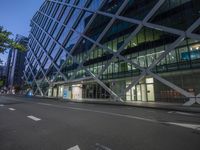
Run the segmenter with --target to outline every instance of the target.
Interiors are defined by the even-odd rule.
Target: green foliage
[[[18,50],[22,52],[25,51],[26,51],[26,47],[24,45],[16,43],[17,42],[12,42],[11,45],[11,47]]]
[[[9,48],[17,49],[17,50],[21,51],[25,51],[26,49],[26,47],[25,46],[15,42],[14,40],[10,38],[10,35],[12,35],[12,33],[6,30],[1,26],[0,27],[0,53],[4,53],[6,49],[7,50]]]
[[[1,88],[4,84],[4,81],[2,80],[0,80],[0,86]]]

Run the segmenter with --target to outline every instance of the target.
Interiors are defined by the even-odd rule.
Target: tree
[[[20,51],[26,51],[26,47],[25,46],[20,44],[16,42],[12,39],[11,40],[10,35],[12,35],[12,33],[8,31],[1,26],[0,27],[0,53],[4,53],[8,48],[12,48]]]

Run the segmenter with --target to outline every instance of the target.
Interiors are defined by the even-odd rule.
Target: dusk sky
[[[44,0],[0,0],[0,26],[2,26],[9,31],[10,31],[14,34],[13,39],[16,34],[22,34],[20,35],[28,36],[30,28],[30,21],[35,12],[37,11]],[[6,61],[7,57],[7,54],[0,54],[0,59]]]

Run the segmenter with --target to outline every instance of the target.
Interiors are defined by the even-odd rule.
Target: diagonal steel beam
[[[193,31],[199,26],[200,26],[200,17],[187,29],[186,34],[192,34]],[[199,34],[198,36],[200,37]]]
[[[28,63],[31,73],[37,86],[37,88],[40,92],[40,93],[43,97],[43,93],[36,80],[33,72],[31,68],[30,62],[27,60],[27,57],[26,59]]]
[[[33,90],[33,95],[37,95],[36,94],[38,90],[38,87],[34,92]]]
[[[133,38],[134,37],[137,35],[142,28],[143,26],[155,13],[165,1],[166,0],[159,0],[158,4],[157,2],[156,4],[150,11],[147,15],[142,21],[142,22],[132,33],[124,43],[119,49],[117,52],[117,53],[118,54],[113,56],[113,58],[111,58],[111,59],[104,69],[102,69],[103,72],[101,72],[102,74],[105,70],[106,69],[107,69],[111,63],[114,58],[115,60],[116,56],[119,55],[120,55],[120,54],[124,49],[125,47]],[[123,91],[124,93],[129,90],[134,86],[142,79],[143,79],[146,74],[146,71],[145,70],[141,70],[143,71],[141,75],[139,77],[132,81],[130,85]]]
[[[197,96],[196,94],[196,101],[199,105],[200,103],[200,92]]]
[[[85,34],[89,28],[90,26],[93,22],[97,15],[98,14],[94,13],[86,26],[82,34]],[[82,39],[82,35],[78,40],[77,42],[73,47],[70,52],[70,55],[72,55],[72,54],[77,47],[80,43],[83,38]],[[105,0],[101,3],[101,7],[100,5],[99,9],[105,4],[106,0]],[[64,64],[65,63],[63,63],[60,68],[60,72],[62,68],[63,68]],[[70,56],[68,55],[66,59],[67,60],[68,60]],[[56,18],[51,18],[54,19]],[[57,73],[56,76],[58,75]]]
[[[167,27],[163,27],[165,28],[160,30],[166,30],[166,31],[174,34],[174,33],[178,34],[182,34],[185,32],[182,31]],[[149,27],[150,26],[156,29],[158,29],[163,26],[156,25],[149,23],[148,23],[144,20],[143,22],[139,22],[139,23]],[[71,7],[77,8],[79,9],[83,9],[85,8],[81,8],[80,6],[80,8],[73,5],[68,5]],[[118,16],[116,15],[110,14],[109,17],[117,18],[116,17]],[[158,8],[160,8],[156,6],[157,4],[159,6],[160,4],[158,3],[163,3],[163,1],[160,1],[154,6]],[[152,9],[152,14],[156,12],[158,10],[156,9]],[[151,16],[148,18],[145,19],[148,20]],[[106,15],[107,13],[106,14],[102,14],[102,15]],[[101,74],[103,71],[100,73]]]
[[[97,83],[102,83],[100,85],[109,93],[114,97],[115,97],[115,100],[116,99],[118,99],[120,100],[120,97],[118,96],[117,95],[118,94],[114,94],[114,92],[112,92],[109,90],[107,89],[109,89],[103,82],[99,80],[97,81],[97,80],[94,76],[94,74],[88,70],[86,68],[85,71],[89,73]],[[50,38],[63,49],[65,49],[62,45],[55,40],[50,34],[45,31],[42,32],[45,32],[48,36]],[[66,51],[68,54],[69,55],[73,58],[74,62],[76,62],[78,64],[80,63],[67,51]],[[40,28],[41,28],[38,24],[33,21],[32,22]],[[116,98],[116,96],[118,97]]]
[[[166,57],[167,54],[173,50],[186,38],[186,34],[188,34],[192,32],[197,26],[200,22],[200,19],[196,20],[198,21],[194,21],[196,22],[192,24],[187,31],[180,35],[178,39],[177,37],[177,40],[170,45],[165,51],[165,52],[160,55],[156,60],[156,61],[153,62],[148,68],[148,70],[150,70],[154,68],[164,57]]]
[[[182,32],[179,32],[179,34],[182,34]],[[177,34],[176,31],[175,34]],[[167,31],[170,32],[172,31]],[[169,29],[169,28],[168,27],[168,29]],[[194,37],[193,36],[193,38],[194,38]]]
[[[43,70],[39,61],[35,54],[29,46],[28,46],[32,53],[32,54],[37,62],[37,63],[39,66],[45,78],[48,82],[50,85],[50,83],[46,77],[45,74],[44,70]],[[37,75],[36,73],[35,78]]]
[[[166,85],[179,92],[183,95],[187,97],[193,97],[193,95],[192,95],[188,92],[184,90],[172,83],[171,83],[168,81],[149,71],[151,69],[157,65],[157,63],[158,63],[171,51],[176,47],[184,40],[185,36],[186,35],[181,33],[181,32],[178,34],[182,34],[176,41],[170,45],[164,53],[155,61],[147,68],[147,73],[151,75],[152,76]],[[197,24],[199,23],[194,23],[190,28],[190,32],[194,30],[198,25]],[[136,85],[138,80],[132,82],[134,83],[130,85],[136,86],[134,85]],[[143,78],[145,73],[143,74],[142,75],[138,77],[138,79]],[[127,86],[129,87],[124,91],[126,91],[130,90],[131,86]],[[145,25],[146,23],[144,20],[143,24]],[[195,100],[191,100],[192,102]],[[196,21],[199,22],[199,20]],[[149,18],[151,18],[150,16]]]
[[[167,49],[166,47],[166,49],[152,64],[146,69],[150,70],[154,68],[163,58],[165,58],[168,53],[172,51],[183,41],[184,41],[185,37],[185,35],[182,35],[174,41],[170,46],[169,45]]]
[[[30,63],[26,57],[26,61],[27,61],[32,75],[37,86],[37,90],[39,88],[40,93],[42,93],[43,95],[43,93],[37,82],[36,78],[34,77],[36,77],[38,73],[35,75],[34,74],[30,65]],[[42,80],[45,79],[48,81],[45,76],[44,76]],[[41,70],[43,69],[41,68],[40,68]],[[50,83],[49,82],[49,84],[50,84]]]
[[[127,46],[127,45],[132,39],[132,38],[136,36],[142,28],[143,26],[154,14],[164,2],[166,0],[159,0],[159,1],[152,9],[142,21],[139,25],[131,34],[125,41],[122,45],[110,60],[105,67],[100,73],[100,75],[106,70],[113,60],[114,59],[118,56],[119,56],[122,51],[124,50],[125,46]]]
[[[43,50],[48,58],[49,59],[51,60],[51,65],[54,64],[52,65],[56,68],[57,72],[57,76],[59,74],[63,77],[65,81],[67,80],[64,74],[62,73],[61,72],[61,71],[54,62],[54,59],[51,59],[51,58],[48,53],[43,47],[37,39],[33,37],[35,36],[32,35],[33,38],[37,41],[38,41],[38,42],[40,45],[40,46]],[[75,4],[79,1],[77,0],[75,0],[74,3]],[[37,13],[40,12],[44,14],[44,13],[39,10],[38,11]],[[47,70],[46,75],[47,73],[48,72],[50,68]],[[73,9],[70,9],[70,13],[72,10]],[[48,18],[50,17],[45,14]],[[87,3],[90,1],[91,0],[88,0]],[[44,72],[42,68],[40,69]],[[69,19],[69,15],[68,13],[68,17]],[[32,20],[33,22],[34,17]],[[42,31],[44,31],[43,29]]]
[[[106,12],[103,12],[99,10],[97,11],[86,8],[81,7],[71,4],[70,4],[63,2],[59,2],[55,0],[47,0],[50,1],[55,2],[60,4],[75,8],[87,11],[93,13],[95,13],[109,17],[116,18],[120,20],[135,24],[139,24],[138,25],[142,23],[142,21],[137,19],[130,18],[122,16],[117,16],[117,15]],[[185,31],[178,29],[176,29],[169,27],[164,26],[151,23],[147,23],[147,22],[143,25],[145,26],[149,28],[150,28],[163,31],[173,34],[174,34],[183,35],[181,34],[185,33]],[[192,39],[196,39],[196,37],[194,38],[195,37],[190,35],[192,34],[189,34],[186,36]],[[199,35],[193,34],[194,35],[198,36]],[[198,38],[199,40],[199,37]]]
[[[92,42],[93,44],[93,45],[87,52],[88,55],[90,53],[89,52],[94,50],[95,49],[97,45],[96,43],[100,43],[100,42],[105,35],[108,31],[112,25],[113,25],[116,20],[116,19],[114,16],[109,22],[102,32],[101,33],[97,39],[97,40]],[[119,15],[123,10],[126,6],[128,4],[129,0],[125,0],[121,6],[118,10],[115,15]],[[84,61],[82,61],[80,64],[79,68],[76,70],[79,70],[82,66],[84,63]],[[84,36],[84,34],[80,34],[82,33],[75,31],[77,30],[71,29],[75,32],[76,32],[81,35]],[[83,60],[86,60],[88,57],[89,56],[87,55],[86,56]],[[90,40],[91,42],[91,39]]]
[[[152,76],[166,85],[177,91],[183,95],[189,98],[191,99],[183,105],[190,106],[196,102],[197,101],[193,98],[196,97],[192,94],[184,90],[172,83],[151,72],[151,68],[152,69],[165,57],[166,57],[167,54],[173,50],[186,38],[185,34],[184,35],[182,35],[173,43],[166,49],[164,53],[160,55],[158,59],[151,64],[147,69],[148,74],[152,75]],[[186,31],[187,34],[192,32],[197,27],[200,22],[200,19],[197,19]]]
[[[28,81],[28,79],[26,75],[25,71],[23,71],[24,76],[26,81],[24,81],[28,84],[29,84]]]
[[[137,32],[138,34],[140,30],[141,30],[143,26],[142,24],[138,26],[131,34],[125,41],[122,45],[118,50],[119,51],[115,52],[113,56],[108,62],[98,75],[98,76],[102,75],[105,70],[106,70],[116,57],[122,57],[120,58],[124,57],[120,55],[120,54],[124,49],[126,45],[127,47],[127,44],[131,41],[133,37],[137,35]],[[137,67],[135,63],[134,66],[140,69],[141,70],[143,69],[138,65]],[[127,62],[127,60],[125,57],[122,59],[126,59]],[[131,64],[133,64],[132,62]]]
[[[81,35],[79,36],[81,36],[92,43],[95,43],[96,46],[98,46],[103,49],[111,53],[113,52],[110,48],[106,47],[106,46],[99,43],[98,43],[92,39],[79,32],[75,30],[72,30],[75,32],[79,34]],[[116,51],[113,55],[117,55],[115,56],[117,57],[121,60],[123,60],[127,62],[128,63],[132,64],[133,65],[140,70],[143,71],[144,69],[137,64],[130,60],[129,60],[123,56],[119,55]],[[85,68],[87,67],[83,66],[81,67]]]
[[[31,37],[36,41],[37,41],[38,45],[39,43],[40,49],[41,47],[44,53],[45,53],[48,58],[49,60],[50,58],[51,63],[56,69],[59,74],[63,77],[65,81],[67,80],[64,74],[60,72],[60,71],[56,64],[54,63],[55,59],[56,58],[52,59],[51,57],[48,53],[43,47],[39,41],[31,34],[33,33],[30,33]],[[49,66],[49,69],[45,72],[47,73],[44,73],[45,76],[45,78],[50,68]],[[41,68],[43,72],[44,72],[43,69]]]
[[[59,68],[53,63],[55,68],[56,67],[57,70],[57,73],[56,76],[60,73],[63,77],[65,79],[65,81],[67,81],[67,79],[66,78],[65,75],[63,75],[63,73],[61,73],[62,66],[61,68]],[[53,19],[54,21],[56,21],[57,23],[61,23],[57,21],[56,19],[49,16],[40,11],[37,11],[49,18]],[[48,53],[46,51],[44,51],[44,48],[42,47],[44,52],[46,53],[47,56],[49,56]],[[87,6],[87,3],[89,3],[90,0],[87,1],[87,3],[86,3]],[[67,60],[69,58],[69,55],[67,56]],[[63,24],[66,27],[66,25],[65,24]],[[79,14],[80,17],[81,13]],[[40,26],[37,26],[40,27]],[[34,39],[34,36],[33,36]],[[41,44],[40,44],[41,47]],[[51,57],[48,57],[51,58]],[[37,40],[35,39],[35,40]],[[52,62],[54,62],[52,61]],[[71,10],[72,10],[72,9]],[[68,17],[69,18],[69,17]],[[81,19],[80,19],[81,20]],[[33,21],[33,20],[32,20]],[[75,23],[74,23],[75,24]],[[52,60],[52,59],[51,59]]]
[[[172,83],[166,80],[158,75],[155,74],[150,71],[147,71],[147,73],[162,83],[163,83],[169,87],[175,90],[180,93],[186,97],[193,97],[195,96],[190,93],[186,91]]]
[[[138,82],[142,80],[146,75],[146,71],[143,71],[140,75],[136,77],[132,80],[130,85],[127,86],[129,87],[127,87],[122,91],[120,95],[122,95],[126,93],[127,92],[136,85],[138,84]]]
[[[200,97],[200,92],[197,96],[196,94],[196,97]]]
[[[96,16],[96,14],[95,14],[92,16],[93,20]],[[91,24],[92,20],[91,22],[92,19],[91,18],[88,24]],[[104,1],[103,3],[102,1],[102,4],[106,2],[105,0]],[[91,0],[88,0],[86,3],[90,1]],[[62,69],[59,69],[59,73],[60,71]],[[83,32],[86,32],[86,28],[85,31]],[[80,38],[79,41],[81,41]],[[74,49],[76,48],[74,47],[73,47]],[[90,26],[86,27],[87,28]],[[49,17],[49,16],[48,15],[48,17]],[[48,55],[47,54],[47,56],[48,56]]]
[[[34,56],[35,55],[33,51],[31,51],[31,56],[32,54],[36,60],[39,66],[39,70],[35,75],[35,77],[37,77],[39,73],[40,69],[43,75],[44,77],[45,75],[45,73],[41,66],[40,62],[39,61],[36,57],[37,56]],[[31,49],[29,45],[28,47]]]
[[[33,33],[30,33],[30,34],[34,40],[36,40],[40,47],[41,49],[42,47],[42,49],[48,58],[48,60],[49,58],[51,62],[56,69],[62,76],[65,80],[67,80],[65,76],[63,75],[65,74],[62,74],[57,66],[54,62],[54,58],[53,60],[48,53],[43,47],[39,41],[31,34]],[[33,21],[32,21],[37,27],[38,25],[38,29],[39,28],[44,32],[49,35],[48,37],[50,37],[55,43],[55,39],[51,37],[50,34],[43,30],[38,24]],[[50,69],[49,67],[48,71]],[[46,74],[48,72],[47,70]],[[64,49],[63,46],[62,48]]]
[[[129,0],[125,0],[127,1],[123,2],[122,6],[120,7],[116,13],[116,14],[120,14],[124,7],[127,5],[128,1]],[[102,81],[101,86],[103,86],[105,89],[106,86]],[[93,74],[88,70],[85,70],[89,73],[93,75],[91,76],[95,75]],[[33,21],[33,20],[31,21],[35,24],[38,24]],[[114,18],[112,21],[113,24],[114,20]],[[112,96],[113,94],[114,93],[110,93]],[[99,79],[98,84],[100,81]],[[105,31],[104,35],[106,33]],[[76,63],[79,64],[79,63],[80,62]],[[117,94],[114,95],[115,97],[116,95]],[[111,23],[110,26],[112,25]],[[47,31],[46,33],[48,34]],[[52,36],[51,38],[53,39]],[[54,41],[56,42],[55,39]],[[58,42],[57,43],[60,45]],[[51,36],[50,34],[49,36]],[[110,92],[109,90],[108,92]],[[39,26],[38,25],[38,27],[39,27]],[[109,29],[109,28],[108,27],[108,29]],[[103,35],[102,36],[103,38]],[[61,44],[61,46],[62,46],[62,45]],[[74,58],[73,57],[73,59],[74,59]],[[95,80],[96,80],[96,79],[95,78]],[[107,88],[106,87],[106,89],[107,89]]]
[[[85,28],[83,32],[84,35],[88,29],[89,28],[91,24],[94,20],[96,18],[97,14],[95,14],[97,13],[93,14],[91,18]],[[67,61],[68,59],[72,54],[77,47],[80,42],[81,42],[82,38],[83,37],[80,37],[77,42],[73,47],[70,52],[70,56],[69,54],[66,59]],[[56,19],[49,16],[40,11],[38,11],[49,18],[53,19],[54,21],[60,24],[60,22]],[[106,2],[106,0],[103,0],[103,2],[101,2],[101,7],[100,5],[99,10]],[[61,71],[64,65],[65,64],[62,64],[59,71]],[[86,6],[85,6],[86,8],[88,4],[90,0],[87,0],[89,1],[85,4]],[[84,12],[82,9],[82,12],[80,12],[79,16],[78,17]],[[62,23],[62,25],[66,27],[68,25],[66,25]],[[81,17],[79,21],[82,19]],[[70,31],[72,29],[71,27]],[[57,73],[56,76],[58,75]]]

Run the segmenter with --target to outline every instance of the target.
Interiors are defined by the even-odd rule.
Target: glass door
[[[154,89],[154,85],[152,84],[147,84],[147,95],[148,101],[155,101]]]
[[[136,85],[136,89],[137,101],[141,101],[142,99],[141,88],[140,84],[138,85]]]

